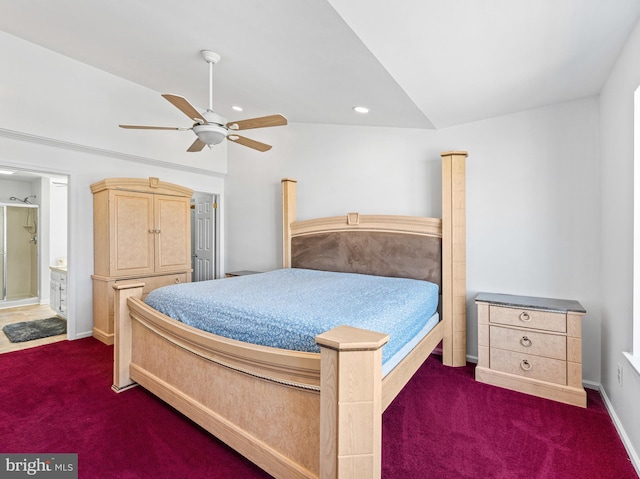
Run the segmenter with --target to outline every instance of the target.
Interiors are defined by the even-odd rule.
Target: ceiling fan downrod
[[[202,50],[201,53],[204,59],[209,65],[209,103],[208,110],[213,112],[213,65],[220,61],[221,57],[217,53],[210,51],[206,50]]]

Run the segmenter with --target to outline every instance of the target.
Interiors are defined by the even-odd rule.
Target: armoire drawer
[[[144,281],[145,285],[143,289],[143,300],[149,292],[160,287],[174,284],[178,284],[187,282],[187,273],[180,273],[178,274],[173,274],[167,275],[146,277],[140,280]],[[120,280],[115,283],[119,284]]]
[[[149,293],[154,290],[161,287],[170,285],[183,283],[187,282],[187,273],[177,273],[179,274],[174,274],[159,276],[153,276],[134,279],[117,280],[111,284],[121,284],[142,282],[144,283],[142,299],[144,300]],[[109,300],[109,316],[113,318],[114,306],[113,302],[114,296],[113,289],[112,286],[108,296]]]
[[[138,283],[144,283],[143,294],[142,299],[146,298],[149,292],[160,287],[175,284],[189,282],[190,278],[190,272],[185,272],[156,276],[152,276],[124,279],[118,279],[93,276],[93,302],[94,324],[93,332],[96,337],[107,344],[113,344],[114,322],[113,324],[114,312],[114,291],[113,287],[115,284]]]

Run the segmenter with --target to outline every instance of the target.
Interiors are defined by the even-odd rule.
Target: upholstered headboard
[[[291,222],[287,231],[289,240],[285,246],[285,267],[290,267],[377,275],[425,280],[442,285],[442,219],[405,216],[379,215],[361,215],[357,213],[350,213],[344,216]]]
[[[431,236],[381,231],[340,231],[296,236],[291,239],[291,267],[366,274],[382,276],[401,277],[430,281],[441,286],[441,238]]]

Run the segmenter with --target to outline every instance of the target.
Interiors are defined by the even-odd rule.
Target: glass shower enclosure
[[[39,283],[38,250],[38,206],[25,203],[21,205],[13,205],[0,203],[0,307],[14,304],[19,305],[37,303],[39,296],[38,287]]]

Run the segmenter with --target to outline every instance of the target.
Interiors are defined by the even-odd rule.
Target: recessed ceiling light
[[[369,112],[369,110],[367,107],[361,106],[355,106],[354,105],[353,110],[358,113],[365,114]]]
[[[10,175],[14,173],[15,173],[15,171],[9,170],[0,169],[0,174],[5,175]]]
[[[232,105],[232,109],[239,112],[243,111],[243,108],[239,106],[234,105],[233,107]]]

